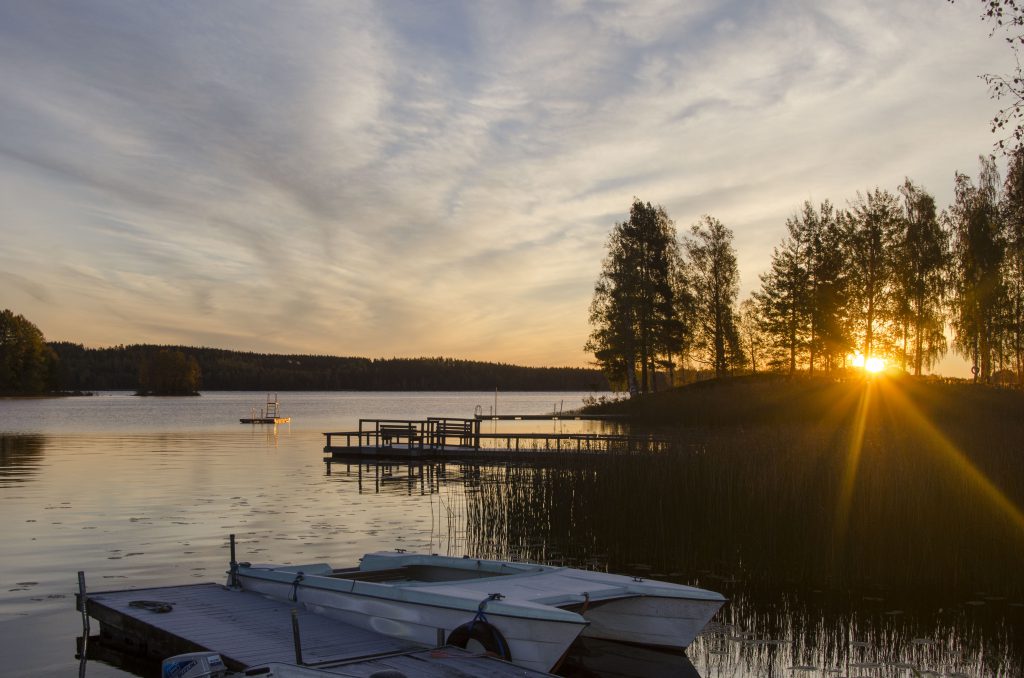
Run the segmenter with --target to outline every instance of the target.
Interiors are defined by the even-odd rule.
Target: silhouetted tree
[[[885,345],[885,324],[892,319],[892,303],[894,291],[894,259],[902,217],[899,201],[892,193],[877,188],[863,196],[859,194],[852,206],[848,240],[849,246],[851,308],[861,342],[862,352],[865,360],[889,354]]]
[[[775,353],[773,363],[777,366],[785,365],[790,374],[805,365],[811,374],[819,364],[829,371],[837,362],[837,356],[844,356],[850,349],[847,301],[849,280],[848,243],[841,226],[841,216],[827,200],[816,210],[809,201],[804,203],[801,211],[786,221],[787,235],[773,253],[770,271],[762,275],[762,288],[754,295],[761,307],[762,328]]]
[[[139,378],[140,388],[139,395],[196,395],[200,386],[200,369],[194,356],[186,356],[182,351],[165,349],[153,354],[141,364]]]
[[[766,337],[762,329],[763,322],[760,316],[761,311],[754,297],[746,299],[739,304],[738,325],[740,344],[752,374],[756,374],[762,359],[766,342]]]
[[[457,391],[487,390],[564,391],[606,390],[610,386],[602,373],[594,369],[557,367],[530,367],[440,357],[375,359],[319,355],[265,354],[199,347],[135,345],[93,349],[65,342],[50,344],[60,357],[65,389],[107,389],[124,390],[138,388],[141,365],[161,350],[176,350],[196,358],[201,371],[203,388],[210,390],[286,391],[291,390],[352,390],[375,391],[430,390]]]
[[[953,307],[952,322],[955,332],[954,346],[958,353],[972,360],[975,369],[975,380],[989,382],[993,369],[993,357],[1002,293],[1001,270],[1004,250],[998,205],[998,174],[993,157],[982,157],[979,183],[976,188],[968,176],[956,173],[954,201],[949,213],[953,245]]]
[[[824,201],[815,215],[809,203],[804,204],[805,221],[811,221],[815,226],[802,231],[807,234],[809,258],[808,270],[811,289],[809,295],[809,316],[811,321],[810,342],[810,368],[813,373],[816,357],[820,356],[827,372],[837,367],[853,349],[852,320],[849,307],[851,282],[849,242],[847,225],[850,219],[848,214],[835,209],[829,201]]]
[[[695,336],[698,347],[703,350],[703,358],[714,370],[717,377],[725,376],[731,366],[741,364],[743,360],[734,308],[738,294],[739,276],[735,253],[732,244],[733,233],[715,218],[705,215],[692,227],[690,236],[686,238],[685,245],[694,293],[696,328]]]
[[[1008,75],[988,73],[981,76],[989,87],[991,99],[1009,102],[992,119],[991,126],[993,133],[1001,135],[997,143],[997,147],[1009,153],[1016,152],[1024,141],[1024,71],[1022,71],[1019,51],[1024,41],[1024,4],[1018,0],[980,0],[983,7],[982,19],[995,23],[990,36],[1001,30],[1007,34],[1003,37],[1013,53],[1015,66],[1014,72]]]
[[[654,383],[654,371],[659,358],[680,351],[685,330],[678,314],[679,255],[674,225],[663,208],[634,199],[629,220],[616,224],[609,238],[607,255],[597,282],[591,307],[590,320],[594,328],[585,348],[595,356],[597,362],[613,381],[617,379],[625,381],[632,396],[650,390]]]
[[[794,219],[789,219],[786,224],[790,234],[773,251],[770,268],[761,278],[761,289],[753,294],[758,306],[757,316],[761,322],[761,327],[776,357],[773,361],[781,366],[783,354],[787,371],[791,374],[796,372],[799,354],[807,344],[807,318],[809,288],[806,253],[801,242],[793,237]]]
[[[1004,230],[1005,252],[1003,267],[1004,310],[1002,314],[1005,340],[1009,352],[1013,359],[1018,384],[1024,384],[1024,149],[1019,148],[1011,155],[1001,203]]]
[[[47,345],[41,331],[23,316],[4,309],[0,314],[0,393],[17,394],[36,394],[56,389],[56,375],[57,357],[53,350]]]
[[[949,235],[937,218],[934,198],[907,178],[899,190],[904,200],[904,219],[896,250],[895,280],[897,287],[894,306],[895,318],[900,335],[901,367],[906,371],[908,359],[912,362],[914,375],[921,376],[922,367],[931,368],[947,351],[944,306],[947,284],[946,272],[949,264]]]

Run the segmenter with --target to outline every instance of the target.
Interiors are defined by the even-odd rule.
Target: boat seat
[[[407,567],[375,570],[361,570],[357,568],[335,569],[329,576],[333,578],[348,579],[359,581],[378,582],[405,580],[410,579],[410,573]]]

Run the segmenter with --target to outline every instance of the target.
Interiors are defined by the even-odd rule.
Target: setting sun
[[[876,357],[871,357],[866,360],[862,354],[858,353],[852,357],[852,364],[856,367],[861,367],[870,373],[879,373],[885,369],[885,363],[884,359]]]

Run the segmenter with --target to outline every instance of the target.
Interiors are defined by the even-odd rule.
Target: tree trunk
[[[918,297],[915,318],[915,359],[914,372],[915,376],[920,377],[921,375],[923,360],[923,322],[922,301]]]
[[[637,380],[635,358],[632,354],[625,356],[626,366],[626,374],[627,384],[631,399],[639,395],[639,390]]]

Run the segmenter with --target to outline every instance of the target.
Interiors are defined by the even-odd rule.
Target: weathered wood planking
[[[421,646],[346,624],[251,592],[233,591],[217,584],[208,583],[88,594],[88,613],[109,631],[113,629],[135,639],[134,647],[160,659],[179,653],[202,650],[218,652],[232,670],[238,671],[274,663],[295,666],[295,659],[291,615],[293,607],[297,610],[304,664],[313,665],[322,673],[352,676],[367,676],[385,669],[396,669],[409,676],[423,676],[427,678],[546,676],[493,658],[481,657],[452,646],[426,651]],[[131,606],[131,601],[151,601],[171,604],[171,611],[163,613]]]
[[[232,591],[220,585],[211,583],[194,585],[88,594],[89,614],[99,621],[120,628],[118,617],[149,626],[153,634],[168,634],[193,646],[217,652],[230,664],[248,667],[273,662],[293,662],[295,657],[291,621],[292,606],[250,592]],[[304,610],[299,606],[298,617],[304,662],[309,664],[398,652],[420,650],[420,646],[361,629]],[[140,600],[170,603],[174,609],[165,613],[131,607],[130,602]]]

